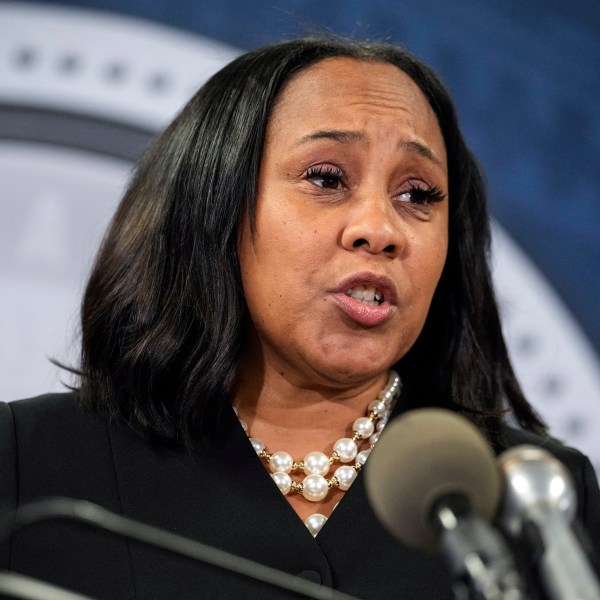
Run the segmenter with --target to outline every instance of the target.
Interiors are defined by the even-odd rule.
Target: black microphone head
[[[379,519],[389,531],[407,545],[427,550],[438,550],[437,534],[431,519],[432,510],[437,501],[446,496],[455,495],[464,497],[476,513],[489,520],[493,519],[499,503],[502,485],[500,473],[491,447],[476,427],[466,419],[448,410],[428,408],[410,411],[387,425],[365,466],[365,483],[371,506]]]

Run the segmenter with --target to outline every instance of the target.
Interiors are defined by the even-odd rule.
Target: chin
[[[350,357],[344,353],[340,353],[334,362],[329,361],[325,364],[319,366],[315,370],[328,379],[342,383],[357,383],[373,379],[388,371],[397,361],[392,359],[385,361],[378,357],[378,360],[357,360],[357,356],[354,352]]]

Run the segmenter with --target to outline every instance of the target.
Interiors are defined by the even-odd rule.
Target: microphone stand
[[[530,512],[532,522],[545,524],[537,529],[537,537],[541,540],[544,549],[539,564],[541,578],[547,588],[549,597],[556,600],[600,600],[600,586],[594,572],[589,563],[586,556],[574,535],[565,536],[564,532],[566,527],[563,516],[546,506],[539,506]]]
[[[25,600],[93,600],[89,597],[74,593],[67,590],[20,574],[0,571],[0,598],[4,598],[5,594],[12,598],[17,598]]]
[[[88,501],[56,497],[39,500],[23,505],[0,519],[0,540],[7,538],[14,530],[42,521],[56,519],[73,520],[155,547],[244,576],[318,600],[359,600],[352,596],[233,554],[188,538],[116,514]],[[44,598],[42,596],[16,596],[26,598]]]

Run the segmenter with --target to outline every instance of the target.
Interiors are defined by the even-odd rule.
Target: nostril
[[[360,239],[355,240],[353,244],[353,248],[357,248],[363,245],[369,245],[367,240],[363,238],[358,238]]]
[[[388,253],[392,253],[395,252],[395,245],[391,244],[384,248],[384,252]]]

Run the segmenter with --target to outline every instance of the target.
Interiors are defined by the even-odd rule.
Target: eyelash
[[[421,184],[411,183],[409,189],[399,194],[400,197],[410,193],[411,198],[410,203],[421,205],[433,204],[444,200],[446,196],[438,186],[429,186],[425,184]],[[345,184],[345,179],[343,171],[337,167],[329,166],[314,166],[309,168],[306,174],[306,179],[314,183],[314,180],[320,179],[324,180],[329,178],[329,183],[334,183],[333,186],[320,185],[321,188],[335,190],[339,189],[340,184]]]
[[[309,168],[306,175],[306,179],[314,183],[314,179],[324,179],[328,178],[331,180],[335,180],[335,187],[318,186],[327,189],[338,189],[339,185],[345,183],[345,179],[343,171],[337,167],[329,166],[314,166]]]
[[[410,203],[423,205],[436,203],[444,200],[446,196],[438,186],[427,186],[415,184],[411,184],[409,190],[401,193],[400,196],[407,194],[411,195]]]

